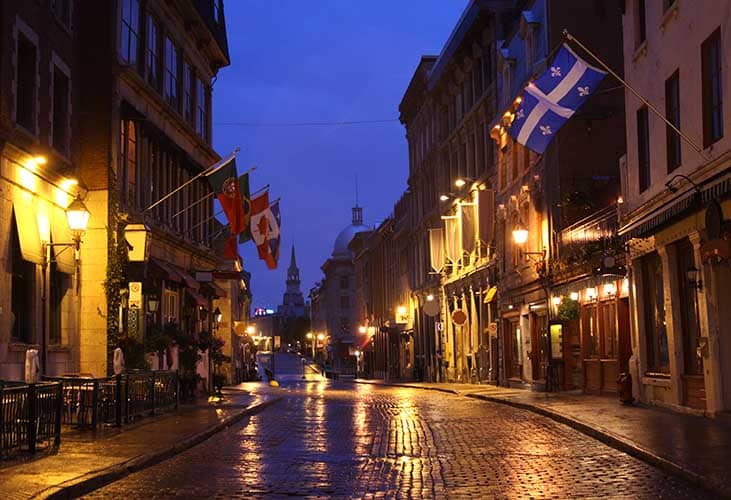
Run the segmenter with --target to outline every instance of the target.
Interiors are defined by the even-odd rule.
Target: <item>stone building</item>
[[[74,246],[57,245],[74,242],[64,211],[79,194],[84,195],[86,191],[78,183],[77,171],[81,154],[81,61],[77,49],[79,42],[79,13],[71,7],[71,1],[31,2],[18,0],[0,3],[0,251],[4,264],[0,273],[0,379],[23,380],[25,353],[27,349],[38,349],[42,372],[55,374],[75,370],[84,354],[79,350],[80,298],[80,274]],[[103,230],[89,229],[84,239],[89,243],[104,238]]]
[[[1,110],[3,151],[0,238],[5,253],[14,263],[0,294],[0,318],[13,312],[13,321],[1,321],[0,338],[2,377],[19,378],[23,352],[30,347],[40,347],[46,373],[78,372],[106,376],[113,348],[139,341],[149,325],[173,322],[191,334],[212,329],[217,298],[226,298],[230,277],[195,280],[196,271],[217,271],[221,262],[211,247],[212,202],[200,202],[211,192],[205,178],[200,178],[150,210],[152,204],[220,159],[211,146],[211,81],[229,61],[223,5],[221,0],[194,0],[172,3],[160,0],[2,2],[1,6],[3,77]],[[78,249],[47,245],[74,241],[62,212],[78,194],[91,215]],[[155,366],[176,367],[174,355]],[[231,326],[230,310],[222,311],[221,319]],[[44,295],[42,284],[53,291]]]
[[[324,335],[328,351],[328,358],[336,372],[355,374],[356,363],[354,354],[359,328],[359,318],[355,306],[355,280],[353,254],[348,245],[358,232],[370,230],[363,223],[362,208],[356,205],[352,210],[352,222],[339,233],[334,243],[331,257],[326,260],[321,267],[324,277],[319,286],[310,293],[313,313],[312,323],[313,333]]]
[[[284,293],[282,304],[278,307],[278,312],[282,320],[286,320],[292,318],[301,318],[309,316],[300,286],[299,269],[297,265],[294,246],[292,246],[290,264],[287,271],[286,285],[286,289]]]
[[[685,140],[630,93],[626,92],[626,130],[627,154],[623,172],[622,236],[628,240],[631,276],[632,371],[635,397],[645,402],[682,410],[717,415],[731,410],[731,372],[726,368],[731,359],[731,305],[729,256],[730,252],[731,176],[729,167],[731,115],[723,97],[731,94],[726,53],[731,52],[731,4],[728,0],[705,3],[702,9],[681,0],[652,2],[626,1],[623,19],[624,69],[628,81],[689,138]]]

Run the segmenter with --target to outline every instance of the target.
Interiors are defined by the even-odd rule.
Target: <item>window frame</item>
[[[651,184],[651,164],[649,122],[649,115],[647,106],[642,106],[636,111],[637,139],[637,152],[638,180],[639,192],[641,193],[647,190]]]
[[[119,58],[125,63],[131,66],[136,66],[139,60],[140,42],[141,15],[139,0],[123,0],[120,4],[121,11],[120,16]],[[134,50],[131,50],[130,42],[134,37],[135,43]],[[137,25],[133,28],[130,24],[133,16]],[[132,17],[132,5],[136,5],[136,11]]]
[[[640,313],[640,320],[642,324],[642,340],[645,344],[646,358],[646,373],[655,376],[668,376],[670,372],[670,355],[667,334],[667,330],[664,325],[667,314],[665,307],[665,294],[663,279],[663,261],[656,250],[640,258],[640,263],[642,279],[642,286],[640,292],[643,302],[643,309]],[[661,359],[663,355],[662,348],[663,337],[664,335],[665,359]]]
[[[154,88],[160,92],[161,86],[160,41],[161,37],[160,24],[152,14],[147,12],[145,18],[145,53],[144,72],[146,81]]]
[[[71,116],[73,112],[72,107],[72,82],[71,71],[67,64],[53,51],[50,65],[51,79],[51,109],[50,113],[51,117],[51,127],[49,133],[49,144],[66,158],[71,156],[70,147],[72,140],[72,127]],[[56,115],[57,106],[56,97],[56,70],[66,77],[67,83],[65,108],[61,113],[65,127],[65,134],[61,147],[57,144],[56,129],[57,118]]]
[[[722,138],[724,134],[723,97],[723,70],[721,36],[720,28],[718,28],[701,44],[701,58],[702,114],[704,147],[708,147]]]
[[[666,117],[676,128],[680,129],[680,90],[679,69],[677,69],[665,82],[665,105]],[[669,173],[680,167],[682,160],[682,156],[681,139],[678,133],[668,125],[666,128],[666,152],[667,172]]]
[[[163,95],[167,103],[179,111],[180,109],[180,81],[179,77],[180,67],[180,50],[173,40],[169,35],[165,35],[163,43],[164,49],[164,82]]]
[[[39,39],[37,34],[26,24],[22,20],[19,16],[16,16],[16,20],[14,28],[14,36],[15,50],[13,54],[13,64],[14,68],[13,79],[13,93],[15,97],[13,104],[13,111],[12,116],[14,124],[35,137],[39,137],[39,117],[40,69],[40,60]],[[21,95],[19,82],[20,74],[19,62],[18,58],[21,41],[21,36],[30,45],[34,47],[34,60],[32,65],[33,77],[32,76],[31,95],[29,101],[31,110],[28,124],[18,120],[18,114]],[[24,91],[28,86],[22,85]]]

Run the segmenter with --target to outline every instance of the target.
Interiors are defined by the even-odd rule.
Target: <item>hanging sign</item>
[[[128,309],[142,309],[142,282],[129,282],[128,286],[129,288]]]
[[[465,311],[460,309],[456,310],[452,313],[452,322],[458,325],[464,325],[467,321],[468,317]]]

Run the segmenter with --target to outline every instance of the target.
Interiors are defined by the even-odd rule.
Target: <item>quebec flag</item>
[[[599,86],[607,73],[590,65],[564,44],[545,72],[525,87],[521,102],[514,116],[509,135],[521,144],[538,153],[543,153],[557,132]]]

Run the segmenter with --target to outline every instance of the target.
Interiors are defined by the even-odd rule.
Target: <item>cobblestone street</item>
[[[436,498],[549,497],[708,498],[709,494],[556,422],[520,409],[423,390],[381,387],[312,379],[304,383],[293,377],[277,390],[285,396],[280,402],[178,456],[94,492],[93,497],[122,498],[209,497],[236,498],[294,496]]]

